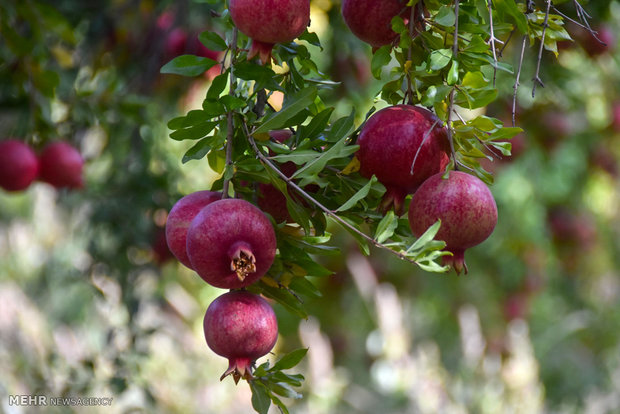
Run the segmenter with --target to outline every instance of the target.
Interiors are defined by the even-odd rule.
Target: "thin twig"
[[[232,157],[234,132],[233,112],[231,109],[227,114],[227,126],[226,149],[226,159],[225,176],[222,191],[222,198],[227,198],[229,193],[230,179],[226,177],[228,169],[233,163]],[[237,51],[237,44],[238,30],[235,26],[233,29],[232,44],[230,62],[230,82],[229,95],[234,97],[235,91],[235,79],[232,68],[235,62]]]
[[[454,166],[455,170],[459,170],[458,169],[456,154],[454,143],[452,126],[451,119],[453,109],[456,90],[455,88],[452,88],[449,98],[449,103],[447,113],[447,117],[446,122],[447,132],[452,158],[454,162]],[[458,30],[459,12],[460,0],[455,0],[455,13],[456,17],[455,22],[455,27],[453,37],[453,59],[456,59],[458,52]]]
[[[244,121],[242,126],[247,139],[259,160],[267,167],[273,171],[292,188],[299,194],[311,203],[323,211],[327,215],[344,227],[355,233],[375,246],[387,250],[401,259],[416,265],[416,261],[399,252],[391,249],[367,235],[340,217],[322,204],[300,187],[289,177],[282,172],[270,161],[268,157],[261,152],[247,126]]]
[[[516,28],[512,30],[509,35],[505,42],[504,42],[502,47],[500,50],[498,55],[501,57],[503,56],[503,53],[505,49],[508,45],[513,36],[516,31]]]
[[[494,60],[493,77],[493,88],[496,85],[497,69],[498,62],[495,42],[495,38],[493,22],[492,4],[492,0],[487,0],[488,9],[489,13],[490,37],[490,43],[493,55]]]
[[[438,118],[432,125],[429,129],[429,130],[424,133],[423,139],[416,152],[410,169],[410,175],[413,175],[414,171],[414,167],[418,157],[419,153],[420,153],[422,148],[430,136],[437,123],[441,121]]]
[[[547,0],[547,6],[545,14],[545,18],[543,24],[543,28],[538,56],[537,63],[536,72],[533,81],[532,96],[534,99],[537,86],[538,85],[544,88],[544,84],[540,78],[540,68],[542,60],[542,55],[544,47],[546,32],[548,25],[548,21],[550,10],[551,0]]]
[[[523,38],[522,45],[519,62],[515,82],[513,87],[514,93],[513,92],[512,114],[512,126],[515,127],[516,125],[516,114],[517,96],[518,88],[520,84],[520,78],[524,57],[525,49],[527,41],[527,35],[524,35]]]
[[[409,67],[406,74],[407,80],[407,103],[412,106],[413,103],[413,93],[411,75],[411,68]],[[416,7],[411,7],[411,11],[408,30],[409,34],[410,42],[413,42],[414,34],[415,13]],[[407,60],[408,58],[409,65],[411,65],[412,57],[412,44],[409,45],[408,51],[408,55]]]

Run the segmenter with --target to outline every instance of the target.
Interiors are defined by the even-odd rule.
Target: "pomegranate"
[[[43,151],[39,158],[40,168],[39,179],[50,184],[57,188],[61,188],[65,187],[72,188],[82,188],[84,184],[82,174],[84,160],[78,150],[66,142],[57,141],[48,145]]]
[[[374,174],[387,190],[381,205],[381,210],[386,211],[393,205],[395,212],[402,216],[406,194],[412,193],[430,176],[444,170],[449,161],[449,144],[446,130],[442,127],[441,122],[433,113],[423,108],[409,105],[397,105],[382,109],[371,116],[362,129],[357,141],[360,147],[356,155],[360,162],[360,173],[365,177],[369,178]]]
[[[207,283],[219,288],[235,289],[250,285],[262,277],[272,265],[276,252],[276,236],[270,221],[262,211],[247,201],[239,199],[224,199],[211,203],[201,210],[192,221],[187,232],[187,253],[193,268]]]
[[[399,36],[392,29],[391,21],[395,16],[400,15],[407,22],[407,16],[410,16],[410,8],[406,7],[407,0],[342,0],[342,14],[345,22],[352,32],[359,38],[375,48],[392,43]]]
[[[232,20],[239,30],[252,39],[252,45],[247,58],[249,60],[258,55],[261,62],[265,64],[271,61],[271,52],[274,44],[290,42],[302,34],[308,25],[310,18],[310,0],[229,0],[229,10]]]
[[[588,32],[583,33],[581,43],[587,54],[591,57],[595,57],[612,52],[615,48],[616,40],[614,31],[609,26],[601,26],[595,29],[597,34],[598,39]]]
[[[165,230],[167,245],[178,260],[188,268],[193,269],[189,258],[187,254],[187,233],[190,223],[200,211],[209,204],[217,200],[221,199],[221,193],[208,191],[205,190],[192,193],[181,198],[172,208],[167,218]]]
[[[459,275],[463,269],[467,274],[467,268],[464,256],[465,250],[479,244],[488,238],[493,231],[497,222],[497,209],[495,201],[488,187],[477,177],[458,171],[451,171],[445,180],[442,172],[427,179],[414,194],[410,204],[408,216],[410,226],[414,235],[419,236],[440,218],[441,226],[435,238],[446,242],[446,250],[451,252],[454,256],[443,256],[444,265],[451,265]]]
[[[220,296],[209,305],[205,315],[203,325],[206,342],[210,349],[218,355],[228,358],[229,366],[220,379],[232,374],[236,384],[242,378],[248,380],[252,379],[252,368],[255,361],[269,352],[275,344],[278,336],[278,328],[275,313],[267,301],[260,296],[244,291],[231,291]]]
[[[36,156],[33,150],[26,144],[18,140],[12,139],[0,141],[0,187],[7,191],[18,191],[25,190],[33,182],[37,175],[39,168],[39,164]]]

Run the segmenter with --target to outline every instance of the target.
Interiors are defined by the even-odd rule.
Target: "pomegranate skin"
[[[271,51],[275,43],[287,43],[301,35],[309,24],[310,16],[310,0],[229,0],[229,10],[232,20],[239,30],[252,39],[253,43],[248,56],[248,60],[258,55],[264,65],[271,60]]]
[[[39,158],[40,168],[39,176],[40,180],[50,184],[57,188],[82,188],[84,185],[82,174],[84,161],[78,150],[66,142],[59,141],[50,144],[44,149]]]
[[[369,178],[374,174],[387,190],[380,209],[386,211],[393,205],[397,215],[403,214],[403,205],[406,195],[412,193],[429,177],[444,170],[449,162],[449,143],[446,130],[441,125],[441,121],[431,112],[423,108],[409,105],[397,105],[382,109],[371,116],[362,129],[357,141],[360,147],[356,155],[360,163],[360,172],[362,176]],[[412,165],[417,152],[418,155],[411,175]]]
[[[25,190],[36,179],[39,169],[39,163],[33,150],[26,144],[18,140],[11,139],[0,142],[0,185],[4,190],[12,192]]]
[[[410,203],[408,216],[411,230],[417,238],[440,218],[441,226],[435,238],[446,242],[446,250],[452,252],[453,256],[443,256],[444,265],[451,265],[459,275],[463,269],[467,274],[467,268],[464,257],[465,250],[481,243],[491,235],[497,223],[497,209],[495,201],[488,187],[478,177],[457,171],[450,171],[447,179],[443,179],[443,173],[437,174],[427,179],[414,194]]]
[[[277,245],[274,229],[266,215],[259,209],[247,201],[239,199],[223,199],[210,204],[201,210],[192,221],[187,232],[187,252],[193,269],[208,283],[216,287],[228,289],[237,289],[250,285],[262,277],[270,267],[275,257]]]
[[[405,21],[410,14],[410,8],[406,7],[407,1],[401,0],[342,0],[342,14],[345,22],[350,29],[358,38],[376,48],[392,43],[398,35],[392,29],[391,21],[395,16],[400,15]]]
[[[266,300],[259,296],[245,291],[231,291],[220,296],[209,305],[204,317],[203,326],[206,343],[213,352],[228,359],[230,365],[220,379],[232,374],[236,383],[241,378],[252,379],[251,369],[256,360],[270,352],[276,342],[278,334],[277,320],[274,311]]]
[[[221,193],[203,190],[192,193],[181,198],[171,209],[166,222],[165,236],[168,247],[175,257],[185,266],[193,270],[190,260],[187,254],[187,232],[190,224],[195,217],[204,207],[217,200],[221,199]]]

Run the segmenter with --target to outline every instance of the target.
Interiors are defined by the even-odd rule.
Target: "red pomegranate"
[[[165,231],[167,244],[174,255],[178,260],[188,268],[193,269],[189,258],[187,254],[187,232],[190,224],[197,214],[205,207],[209,204],[217,200],[221,199],[221,193],[208,191],[198,191],[185,196],[178,200],[171,210],[167,218]]]
[[[446,250],[451,252],[453,256],[443,256],[444,265],[451,265],[459,275],[462,270],[467,271],[464,255],[465,250],[479,244],[488,238],[493,231],[497,222],[497,209],[495,201],[488,187],[477,177],[458,171],[451,171],[445,180],[442,172],[427,179],[414,194],[410,204],[408,217],[410,226],[414,235],[419,236],[440,218],[441,226],[435,238],[446,242]]]
[[[381,211],[387,211],[393,204],[396,214],[402,215],[405,195],[412,193],[430,176],[444,170],[449,161],[449,144],[446,131],[441,122],[433,113],[423,108],[409,105],[397,105],[382,109],[371,116],[362,129],[357,141],[360,147],[356,155],[360,162],[360,174],[369,178],[374,174],[387,190],[381,205]]]
[[[82,174],[84,161],[78,150],[66,142],[58,141],[50,144],[44,149],[39,158],[40,168],[39,177],[41,180],[50,184],[57,188],[61,188],[65,187],[72,188],[82,188],[84,184]]]
[[[187,232],[187,253],[193,269],[208,283],[216,287],[228,289],[238,289],[254,283],[265,274],[273,262],[276,252],[276,236],[270,221],[262,211],[247,201],[239,199],[223,199],[210,204],[201,210],[192,221]]]
[[[392,43],[399,36],[392,29],[391,21],[395,16],[400,15],[406,21],[408,21],[407,16],[410,16],[410,8],[406,7],[407,0],[342,0],[342,14],[345,22],[352,32],[359,38],[375,48]]]
[[[245,291],[232,291],[222,295],[213,301],[208,308],[205,315],[203,325],[206,342],[210,349],[217,354],[229,359],[229,366],[220,379],[232,374],[236,384],[241,377],[247,380],[253,379],[252,368],[255,361],[269,352],[275,344],[278,336],[278,328],[275,313],[266,300],[259,296]]]
[[[33,150],[26,144],[18,140],[13,139],[9,139],[0,142],[0,187],[7,191],[19,191],[24,190],[29,187],[36,177],[39,169],[39,163]]]
[[[229,10],[232,20],[239,30],[252,39],[252,45],[248,56],[248,60],[258,55],[263,64],[270,62],[272,49],[275,43],[287,43],[301,35],[309,24],[310,14],[310,0],[229,0]]]

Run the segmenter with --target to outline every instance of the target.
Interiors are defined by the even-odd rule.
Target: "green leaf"
[[[302,35],[298,37],[299,40],[303,40],[314,46],[316,46],[323,50],[323,48],[320,42],[320,40],[317,34],[313,32],[309,32],[306,30]]]
[[[458,61],[454,60],[453,59],[451,67],[448,73],[446,81],[447,81],[448,85],[454,85],[458,83],[459,77],[459,66]]]
[[[307,348],[302,348],[291,352],[283,356],[269,371],[276,371],[288,369],[292,368],[298,364],[305,356],[308,350]]]
[[[359,201],[367,196],[373,184],[377,182],[377,178],[373,175],[369,181],[348,200],[341,206],[335,212],[345,211],[351,208],[356,205]]]
[[[194,77],[200,75],[218,63],[214,60],[205,57],[201,57],[193,55],[182,55],[175,58],[171,61],[167,63],[161,68],[160,72],[164,74],[175,74],[183,76]]]
[[[297,293],[310,297],[314,297],[318,298],[322,297],[321,291],[317,288],[314,284],[304,277],[294,277],[289,284],[289,288],[290,288]]]
[[[373,75],[376,79],[380,79],[383,68],[389,64],[391,60],[391,45],[386,45],[380,47],[374,54],[372,58],[371,65],[371,71]]]
[[[194,140],[199,139],[204,137],[208,134],[214,129],[218,122],[202,122],[188,128],[180,129],[175,131],[170,134],[170,138],[178,141],[185,140]]]
[[[212,150],[207,155],[208,163],[212,170],[219,174],[223,173],[226,163],[226,158],[224,150],[220,150],[216,151]]]
[[[201,43],[207,48],[213,51],[223,51],[227,49],[227,45],[225,40],[218,35],[218,34],[214,32],[204,31],[198,37]]]
[[[268,131],[282,128],[286,123],[290,119],[305,109],[313,103],[317,95],[318,91],[317,87],[312,86],[299,91],[296,95],[292,96],[283,108],[279,111],[273,114],[258,127],[254,133],[268,132]]]
[[[320,112],[315,116],[312,119],[308,125],[301,127],[301,137],[304,138],[313,139],[320,135],[324,131],[335,108],[331,107]]]
[[[302,395],[294,390],[293,390],[291,386],[285,383],[269,383],[268,385],[271,390],[275,393],[282,396],[289,398],[296,399],[301,399]]]
[[[205,138],[200,140],[185,153],[182,159],[182,163],[184,164],[193,159],[196,160],[202,159],[211,149],[210,144],[210,138]]]
[[[248,103],[244,100],[235,96],[230,95],[226,95],[220,98],[220,102],[226,107],[227,111],[232,111],[245,107]]]
[[[407,252],[415,252],[421,249],[423,249],[426,244],[432,241],[438,232],[440,228],[441,224],[441,220],[439,220],[431,226],[407,249]]]
[[[257,82],[255,89],[264,88],[271,90],[284,90],[275,80],[277,74],[270,68],[252,62],[244,61],[234,65],[233,72],[238,78],[245,80],[253,80]]]
[[[453,9],[451,7],[445,6],[441,6],[437,14],[433,20],[438,24],[444,26],[454,26],[456,21],[456,17]]]
[[[174,118],[168,122],[167,127],[172,130],[176,130],[188,127],[207,121],[210,117],[204,111],[200,110],[191,110],[185,116]]]
[[[430,58],[430,71],[436,71],[441,69],[448,65],[452,58],[452,49],[438,49],[440,50],[435,50],[431,53]]]
[[[349,116],[341,118],[334,122],[326,138],[327,142],[336,142],[347,136],[354,130],[354,126],[355,110],[353,109]]]
[[[391,237],[398,226],[398,219],[395,215],[393,210],[389,210],[383,218],[379,223],[374,237],[377,242],[382,243]]]
[[[207,92],[207,99],[213,100],[217,100],[226,88],[228,81],[228,70],[223,73],[217,76],[213,79],[209,88]]]
[[[252,397],[251,399],[253,408],[260,414],[267,414],[270,406],[271,405],[271,401],[268,390],[262,383],[257,380],[253,380],[249,382],[252,393]]]

